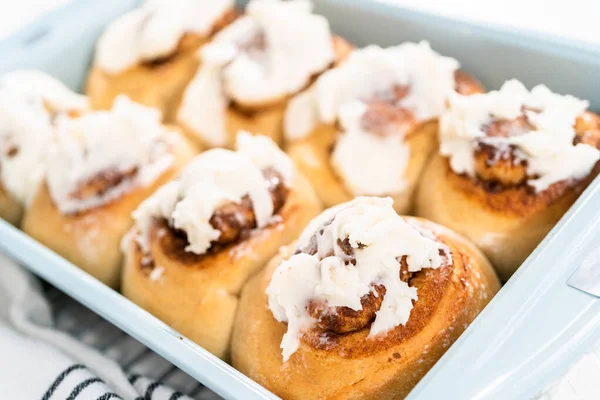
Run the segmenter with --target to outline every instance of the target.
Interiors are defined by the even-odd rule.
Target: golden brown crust
[[[252,279],[244,289],[236,322],[232,343],[232,358],[234,367],[280,396],[291,399],[403,398],[483,308],[499,288],[499,283],[489,263],[471,243],[447,229],[438,226],[433,229],[444,243],[450,246],[454,258],[453,265],[426,271],[413,279],[418,288],[419,300],[415,303],[407,325],[394,328],[387,335],[368,338],[369,326],[358,331],[339,335],[331,334],[324,336],[314,329],[302,337],[299,350],[284,364],[279,346],[287,325],[276,321],[268,307],[265,291],[274,270],[282,260],[293,251],[291,247],[283,250],[262,273]],[[417,220],[431,229],[435,226],[431,223]]]
[[[19,227],[23,214],[24,210],[23,206],[20,202],[15,199],[6,191],[1,182],[0,183],[0,218],[15,226]]]
[[[416,208],[417,215],[427,218],[462,233],[476,244],[487,256],[495,267],[501,279],[506,281],[574,202],[580,194],[600,171],[600,162],[587,178],[572,185],[567,182],[557,182],[544,192],[536,193],[524,186],[491,189],[480,181],[456,174],[450,169],[447,159],[437,154],[428,165],[421,181],[417,197]]]
[[[334,52],[336,56],[333,67],[340,64],[345,61],[355,48],[355,46],[340,36],[334,35],[333,38],[333,42]]]
[[[308,181],[302,175],[297,175],[285,203],[279,213],[281,218],[270,226],[253,231],[248,238],[202,256],[183,257],[180,252],[174,253],[169,251],[170,247],[156,238],[172,236],[167,232],[155,232],[155,238],[150,240],[151,266],[144,259],[138,245],[132,241],[127,248],[123,273],[123,291],[124,295],[187,337],[221,358],[227,359],[229,355],[229,340],[242,286],[248,278],[261,269],[282,245],[294,240],[300,233],[306,224],[320,212],[321,207]],[[158,278],[152,279],[154,268],[161,268]]]
[[[96,66],[92,67],[86,85],[86,93],[89,97],[92,108],[99,109],[110,109],[115,98],[120,94],[125,94],[136,102],[159,109],[163,112],[164,120],[172,123],[175,119],[175,107],[179,102],[187,85],[195,74],[200,64],[196,54],[197,50],[209,41],[212,35],[233,21],[238,15],[237,11],[230,9],[220,20],[216,22],[213,31],[208,37],[191,33],[184,34],[175,53],[166,58],[146,63],[142,63],[119,74],[108,74]]]
[[[500,148],[485,142],[485,138],[479,140],[474,151],[475,178],[457,174],[452,171],[446,158],[437,155],[428,166],[419,189],[417,204],[417,214],[457,230],[475,242],[486,254],[498,271],[501,278],[506,281],[527,257],[584,190],[600,172],[600,161],[596,164],[588,176],[579,180],[569,179],[553,183],[545,190],[538,192],[526,182],[536,177],[528,173],[527,160],[521,156],[515,146]],[[525,111],[536,111],[523,109],[523,115],[513,120],[495,120],[482,127],[488,137],[506,137],[519,135],[534,129]],[[583,143],[600,149],[600,116],[587,112],[576,119],[574,144]]]
[[[576,133],[575,144],[583,143],[600,149],[600,116],[591,112],[586,112],[576,120],[575,129]]]
[[[463,95],[468,95],[482,93],[484,92],[484,89],[480,82],[472,75],[460,69],[455,71],[454,78],[455,76],[455,90],[459,93]]]
[[[478,208],[483,208],[491,212],[503,215],[526,218],[541,212],[568,193],[573,193],[575,200],[598,174],[600,170],[600,163],[592,171],[584,180],[576,181],[560,181],[549,186],[546,190],[536,193],[535,190],[525,185],[511,186],[505,187],[501,185],[490,185],[479,179],[474,180],[468,176],[455,174],[450,168],[446,166],[446,175],[450,185],[456,190],[460,190],[471,204],[476,204]]]
[[[293,96],[286,96],[282,98],[277,98],[270,101],[253,104],[239,104],[233,103],[228,107],[225,118],[226,122],[228,138],[227,143],[224,147],[233,148],[237,134],[240,130],[244,130],[254,134],[260,134],[270,138],[280,146],[283,142],[283,121],[288,102]],[[345,59],[349,53],[349,49],[353,49],[353,46],[340,37],[333,36],[334,50],[336,51],[335,60],[333,66]],[[203,147],[211,147],[210,144],[202,140],[194,131],[195,130],[180,121],[178,122],[191,139],[201,143]],[[320,74],[316,74],[311,80],[307,87],[317,78]],[[181,97],[174,108],[179,109],[181,101]]]
[[[22,229],[26,233],[106,284],[114,288],[118,287],[120,279],[120,269],[122,261],[120,242],[122,237],[132,224],[131,214],[137,206],[159,187],[175,176],[183,166],[197,154],[197,149],[179,133],[173,131],[170,136],[176,163],[167,170],[151,185],[138,188],[107,204],[81,213],[70,215],[63,215],[55,205],[45,184],[40,189],[34,198],[24,217]]]

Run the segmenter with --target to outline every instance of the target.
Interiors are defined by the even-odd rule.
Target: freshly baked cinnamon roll
[[[440,119],[440,153],[434,157],[428,166],[421,182],[417,204],[417,214],[452,228],[468,237],[484,251],[502,279],[507,280],[600,171],[600,117],[587,111],[588,103],[570,96],[561,96],[540,85],[529,91],[518,81],[512,80],[505,83],[500,90],[468,97],[457,95],[451,97],[448,110]]]
[[[29,204],[45,173],[45,165],[48,148],[53,139],[53,120],[60,113],[77,113],[87,108],[87,101],[85,97],[72,92],[60,82],[41,72],[29,70],[21,70],[0,75],[0,217],[15,226],[20,224],[25,207]]]
[[[89,74],[86,91],[94,108],[110,109],[114,99],[120,94],[125,94],[136,102],[156,108],[162,111],[166,121],[173,121],[175,106],[180,100],[186,86],[192,78],[199,65],[196,53],[214,34],[233,21],[237,16],[233,0],[146,0],[140,7],[122,16],[109,26],[99,39],[97,45],[94,64]]]
[[[235,136],[240,129],[254,133],[258,132],[269,137],[279,144],[282,139],[282,123],[284,111],[289,98],[306,87],[313,78],[324,71],[348,53],[350,45],[341,39],[332,36],[328,22],[324,17],[312,13],[312,3],[307,0],[251,0],[246,8],[246,14],[215,36],[212,42],[200,51],[201,65],[192,81],[186,90],[177,114],[178,123],[194,138],[207,147],[231,147],[235,140]]]
[[[450,230],[422,219],[397,216],[390,198],[360,197],[327,210],[309,224],[296,244],[283,249],[260,274],[250,280],[243,290],[232,342],[232,360],[235,368],[285,399],[402,399],[460,335],[499,289],[499,282],[490,264],[475,246]]]
[[[122,260],[120,241],[132,224],[131,214],[144,199],[160,186],[177,174],[181,167],[196,154],[196,149],[177,130],[160,125],[160,111],[131,102],[127,97],[118,97],[112,110],[86,113],[78,117],[60,116],[56,119],[56,140],[52,143],[48,157],[46,178],[34,197],[24,217],[23,230],[32,237],[111,287],[118,287]]]
[[[140,206],[134,214],[136,222],[124,245],[126,255],[123,279],[123,291],[124,295],[218,357],[228,359],[230,335],[241,288],[248,278],[262,268],[281,246],[295,239],[304,227],[321,210],[316,196],[305,178],[294,169],[292,161],[267,138],[241,133],[237,141],[237,151],[215,149],[202,153],[183,172],[180,177],[164,186]]]
[[[320,76],[313,86],[290,101],[285,118],[285,130],[288,153],[313,184],[325,206],[332,206],[360,195],[391,196],[394,200],[394,206],[400,214],[409,213],[412,208],[415,188],[427,160],[436,147],[437,119],[444,108],[447,96],[456,90],[464,94],[480,92],[481,88],[474,78],[459,70],[457,61],[434,52],[426,41],[418,44],[408,43],[385,49],[374,46],[354,51],[344,63]]]

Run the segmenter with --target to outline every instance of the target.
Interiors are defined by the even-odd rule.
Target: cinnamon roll
[[[30,202],[45,173],[47,150],[53,138],[53,120],[58,114],[80,112],[86,109],[88,101],[85,97],[72,92],[61,83],[52,77],[41,72],[30,70],[18,70],[0,76],[0,217],[13,225],[19,225],[25,208]]]
[[[418,44],[408,43],[384,49],[376,46],[354,51],[344,63],[320,76],[313,86],[293,99],[286,110],[285,127],[288,154],[311,181],[325,206],[332,206],[360,195],[391,196],[394,200],[394,206],[401,215],[411,212],[416,184],[429,157],[436,147],[437,119],[443,110],[447,96],[456,90],[464,94],[480,92],[481,88],[474,78],[460,70],[457,60],[442,56],[432,50],[426,41]]]
[[[469,238],[483,250],[504,280],[508,279],[600,171],[600,117],[587,111],[588,103],[571,96],[560,96],[541,84],[529,92],[520,81],[512,80],[505,83],[500,90],[468,97],[455,95],[450,98],[448,109],[440,119],[440,151],[428,165],[420,186],[417,204],[417,214],[457,230]]]
[[[307,0],[251,0],[246,7],[246,14],[215,36],[210,44],[201,49],[200,56],[202,64],[186,90],[177,114],[178,123],[194,138],[207,147],[232,147],[238,130],[246,130],[253,133],[259,132],[269,137],[279,144],[282,140],[282,123],[284,111],[289,98],[306,87],[313,78],[324,71],[348,53],[350,45],[338,37],[332,36],[328,22],[324,17],[312,13],[312,3]]]
[[[288,399],[402,399],[460,335],[499,289],[499,282],[490,264],[474,245],[450,230],[422,219],[397,216],[390,198],[360,197],[329,209],[311,222],[294,245],[284,248],[260,274],[250,280],[243,290],[232,342],[232,358],[234,367],[281,397]]]
[[[136,223],[124,243],[125,263],[123,278],[123,294],[134,302],[220,358],[228,359],[230,337],[234,316],[239,303],[239,293],[246,280],[264,266],[281,246],[295,239],[304,227],[320,210],[320,204],[306,179],[294,169],[292,161],[268,138],[239,133],[237,141],[237,151],[215,149],[202,153],[182,173],[180,177],[164,186],[140,206],[134,214]]]
[[[112,105],[114,99],[120,94],[125,94],[136,102],[160,109],[168,123],[174,119],[175,106],[179,101],[186,86],[192,78],[199,65],[196,53],[214,34],[232,22],[237,16],[233,0],[145,0],[141,6],[122,16],[109,26],[102,35],[97,44],[94,63],[88,78],[86,91],[94,108],[109,109]]]
[[[134,103],[124,96],[117,98],[112,110],[85,113],[79,117],[59,116],[56,120],[56,140],[51,144],[48,156],[46,177],[34,196],[30,206],[25,214],[22,228],[29,235],[111,287],[118,287],[122,259],[119,242],[132,224],[131,212],[156,189],[174,176],[182,166],[196,154],[196,150],[178,130],[160,125],[160,111]]]

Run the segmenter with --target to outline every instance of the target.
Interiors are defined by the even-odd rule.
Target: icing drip
[[[288,329],[282,340],[281,347],[285,361],[299,348],[302,332],[315,326],[316,320],[309,314],[309,307],[314,300],[329,307],[347,307],[353,310],[362,310],[365,295],[372,294],[377,297],[385,293],[370,329],[370,337],[376,336],[407,322],[413,307],[412,303],[418,299],[417,289],[401,279],[401,259],[405,260],[408,272],[417,272],[424,268],[438,268],[444,264],[446,258],[440,254],[449,254],[449,248],[422,233],[395,213],[392,200],[388,198],[360,197],[354,200],[329,209],[312,221],[302,234],[297,244],[298,252],[281,263],[275,271],[267,290],[269,307],[277,321],[288,323]]]
[[[355,51],[338,67],[324,73],[311,88],[292,99],[286,113],[285,122],[285,131],[287,139],[294,140],[306,137],[320,124],[333,124],[339,122],[341,131],[332,155],[332,165],[345,182],[349,190],[356,195],[383,195],[399,193],[407,186],[404,177],[410,154],[404,139],[405,135],[423,121],[438,117],[444,109],[447,96],[454,91],[455,83],[454,75],[459,65],[456,60],[442,56],[432,50],[427,42],[409,43],[385,49],[375,46]]]
[[[139,230],[137,241],[143,251],[149,253],[149,238],[151,226],[156,218],[165,219],[172,228],[183,231],[187,236],[188,245],[185,250],[200,255],[206,253],[214,242],[224,233],[215,227],[212,219],[216,211],[227,204],[239,204],[250,201],[257,228],[263,227],[271,222],[274,212],[274,203],[263,171],[269,168],[275,169],[288,185],[293,177],[293,165],[284,153],[269,139],[242,132],[238,136],[237,151],[221,149],[212,149],[201,154],[185,168],[180,177],[164,186],[140,205],[133,215]]]
[[[53,140],[53,118],[59,113],[82,111],[88,107],[87,98],[72,92],[60,82],[50,76],[38,71],[22,70],[3,74],[0,78],[0,182],[13,198],[22,203],[26,203],[31,200],[44,176],[46,169],[47,152]]]
[[[215,24],[226,12],[234,7],[234,0],[146,0],[140,7],[120,17],[108,27],[98,41],[95,62],[99,67],[111,74],[117,74],[130,68],[141,62],[150,61],[169,56],[175,51],[184,35],[189,32],[204,36],[209,35]]]
[[[334,54],[331,34],[328,23],[324,17],[312,14],[312,4],[306,0],[281,1],[277,0],[252,0],[247,7],[245,16],[239,19],[216,35],[212,42],[201,50],[202,65],[185,92],[178,118],[204,140],[214,147],[227,144],[226,115],[227,107],[232,101],[242,105],[253,106],[270,103],[284,98],[297,92],[307,85],[312,76],[324,70],[333,62]]]
[[[49,153],[47,181],[51,197],[62,213],[67,214],[80,212],[106,204],[137,187],[149,185],[172,164],[173,158],[166,137],[167,130],[161,123],[160,111],[131,102],[126,96],[118,96],[111,111],[90,112],[75,118],[63,115],[56,118],[56,141],[51,148]]]
[[[587,110],[588,103],[571,96],[564,96],[551,92],[547,87],[540,85],[528,91],[522,83],[516,80],[506,81],[500,90],[469,96],[454,95],[450,97],[449,107],[440,120],[440,153],[448,157],[453,171],[459,174],[466,174],[472,177],[476,176],[474,152],[480,144],[492,146],[505,153],[512,148],[519,150],[516,154],[521,161],[525,161],[527,166],[527,183],[538,192],[544,191],[554,183],[569,179],[581,179],[588,175],[600,157],[600,151],[593,146],[583,143],[574,144],[576,120]],[[491,136],[492,128],[500,122],[506,125],[501,129],[496,126]]]

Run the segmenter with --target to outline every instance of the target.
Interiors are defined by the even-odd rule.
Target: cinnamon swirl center
[[[251,198],[247,195],[241,198],[240,202],[225,204],[215,210],[210,220],[210,226],[220,232],[219,238],[211,242],[210,248],[203,254],[198,254],[185,250],[189,247],[188,234],[183,230],[174,228],[171,222],[164,218],[156,219],[155,224],[157,228],[153,236],[158,238],[162,251],[169,257],[187,264],[196,263],[207,255],[215,254],[228,246],[233,245],[248,238],[257,226],[257,221]],[[289,195],[289,189],[285,184],[282,176],[275,168],[269,167],[262,171],[273,205],[273,215],[279,215]]]
[[[132,181],[138,173],[138,167],[133,167],[125,171],[120,171],[116,168],[103,171],[79,185],[78,189],[70,195],[71,199],[80,201],[97,197],[102,197],[112,189],[127,182]]]
[[[489,191],[497,191],[506,188],[523,186],[527,187],[527,180],[538,178],[528,172],[528,162],[526,157],[516,145],[500,145],[492,140],[496,138],[505,138],[519,136],[536,130],[527,113],[536,112],[535,110],[523,109],[523,115],[511,120],[505,119],[493,120],[482,127],[482,131],[487,135],[477,140],[474,152],[475,170],[476,176]],[[598,118],[590,113],[586,113],[577,118],[574,126],[575,134],[573,145],[583,143],[600,149],[600,122]],[[565,190],[570,185],[559,185]]]
[[[193,34],[188,32],[182,36],[176,48],[170,54],[158,57],[152,59],[142,60],[141,64],[152,69],[156,69],[169,64],[178,59],[181,55],[198,48],[200,44],[204,39],[199,38],[197,34]],[[211,37],[215,34],[237,19],[240,14],[238,10],[232,9],[225,12],[219,19],[215,21],[210,32],[207,37]],[[142,23],[138,34],[143,31],[143,25]],[[147,16],[147,20],[152,19],[152,14]]]
[[[362,117],[361,123],[364,130],[378,137],[384,137],[404,132],[408,132],[417,122],[416,118],[413,112],[401,105],[401,101],[410,93],[410,86],[404,85],[394,85],[387,91],[378,93],[366,101],[367,107],[366,111]]]
[[[309,315],[316,320],[314,331],[330,336],[359,331],[370,327],[382,305],[386,292],[385,284],[371,283],[372,290],[360,298],[361,308],[355,309],[344,306],[329,306],[326,301],[318,299],[309,299],[306,305],[306,309]],[[340,258],[345,266],[356,266],[357,261],[355,255],[355,251],[364,249],[366,246],[359,243],[356,249],[352,246],[348,237],[342,240],[338,238],[333,251],[321,252],[318,245],[319,241],[318,237],[323,235],[326,228],[333,223],[334,219],[325,222],[310,239],[308,245],[303,248],[296,250],[295,254],[304,253],[310,255],[318,255],[319,260],[334,256]],[[409,268],[406,255],[395,258],[400,265],[398,279],[410,286],[412,278],[431,272],[427,270],[412,272]],[[439,253],[445,261],[441,267],[447,267],[449,259],[445,251],[440,249]]]

